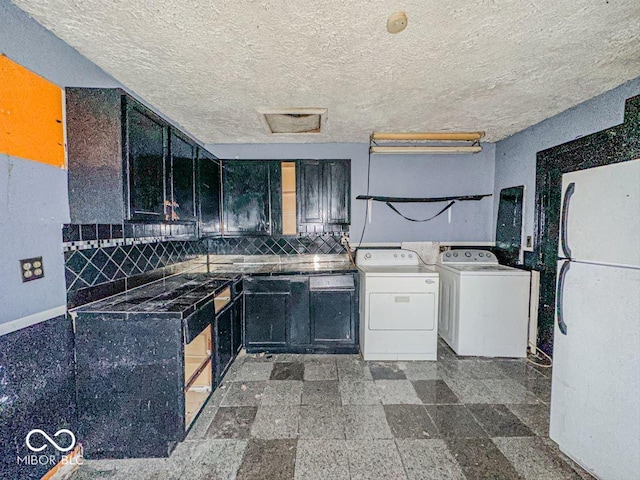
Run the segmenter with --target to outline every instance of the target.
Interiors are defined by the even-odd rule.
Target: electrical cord
[[[366,204],[363,226],[359,242],[357,248],[360,248],[363,240],[367,224],[367,220],[369,213],[369,201],[367,201]],[[367,197],[370,193],[370,187],[371,165],[371,151],[369,147],[368,152],[368,157],[367,180],[367,187],[366,191]]]
[[[553,364],[553,360],[552,357],[547,354],[536,346],[531,343],[528,344],[536,350],[533,351],[541,353],[543,357],[547,359],[549,363],[547,364],[541,364],[536,362],[532,360],[528,357],[527,356],[526,361],[532,364],[542,368],[552,368]],[[541,358],[538,354],[533,354],[531,355],[535,357],[533,358],[541,359]]]

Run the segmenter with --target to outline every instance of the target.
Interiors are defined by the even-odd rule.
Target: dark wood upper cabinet
[[[236,235],[241,234],[257,234],[268,235],[280,232],[282,223],[281,216],[281,175],[279,162],[254,160],[225,160],[223,164],[223,198],[224,234]]]
[[[299,211],[298,213],[299,223],[324,223],[323,210],[323,167],[320,161],[300,161],[298,169],[299,173],[298,175],[299,183],[297,187],[299,202]]]
[[[326,214],[325,223],[332,225],[350,223],[350,161],[346,160],[327,161],[324,166],[324,179],[326,187]]]
[[[329,231],[335,228],[342,229],[350,223],[350,160],[299,160],[296,167],[298,171],[297,182],[298,214],[299,231],[303,232],[312,231]]]
[[[199,173],[198,177],[199,195],[199,217],[201,233],[206,235],[217,234],[221,233],[221,166],[219,161],[205,150],[199,148],[198,159]]]
[[[158,222],[174,221],[196,223],[204,205],[205,232],[220,232],[219,171],[215,174],[215,168],[204,169],[208,185],[215,185],[201,205],[198,197],[201,187],[198,183],[197,151],[206,152],[207,159],[214,161],[215,157],[204,150],[186,135],[120,89],[78,88],[66,88],[66,105],[69,183],[69,194],[71,223],[93,223],[116,224],[125,221]]]
[[[171,163],[167,169],[167,175],[168,179],[167,184],[170,189],[167,192],[167,219],[175,221],[196,221],[196,215],[195,163],[196,157],[196,146],[177,135],[172,129],[170,140]]]
[[[164,197],[165,181],[164,175],[165,164],[166,129],[164,125],[153,119],[128,101],[126,119],[126,142],[128,154],[129,201],[129,218],[134,219],[161,221],[165,219]]]

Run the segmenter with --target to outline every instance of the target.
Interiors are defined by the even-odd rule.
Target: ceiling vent
[[[286,109],[258,109],[258,112],[267,132],[271,134],[293,134],[297,135],[304,134],[320,134],[326,118],[327,108],[288,108]]]

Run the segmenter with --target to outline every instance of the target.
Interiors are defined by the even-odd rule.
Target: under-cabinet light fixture
[[[481,151],[480,139],[484,136],[484,132],[433,132],[411,133],[393,133],[373,132],[370,137],[370,153],[399,154],[442,154],[477,153]]]

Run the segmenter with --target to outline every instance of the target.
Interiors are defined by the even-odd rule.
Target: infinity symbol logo
[[[27,435],[25,441],[27,447],[31,450],[35,452],[39,452],[47,448],[47,445],[45,444],[37,448],[32,445],[30,441],[32,435],[38,433],[44,437],[54,448],[61,452],[65,452],[69,451],[73,449],[76,443],[76,439],[74,434],[70,430],[66,429],[62,429],[58,431],[54,434],[54,437],[57,437],[62,434],[68,434],[71,439],[71,444],[67,447],[61,447],[48,435],[44,431],[40,429],[32,429]]]

